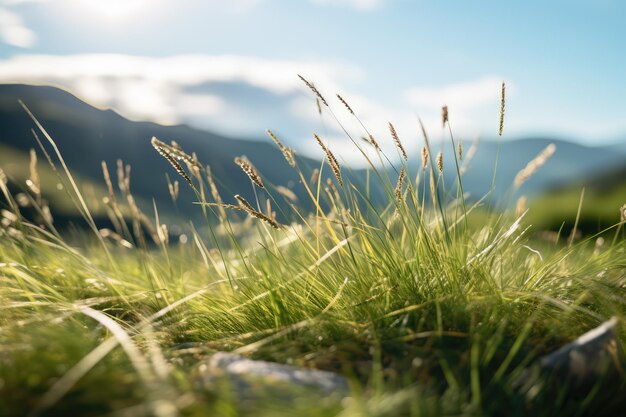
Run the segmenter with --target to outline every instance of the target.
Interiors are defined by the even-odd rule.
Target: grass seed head
[[[426,169],[428,165],[428,150],[426,146],[423,146],[421,151],[422,165],[423,170],[427,170]]]
[[[369,139],[369,143],[377,150],[380,151],[381,149],[378,143],[374,137],[370,134],[368,134]]]
[[[443,157],[442,152],[439,152],[437,156],[436,162],[437,164],[438,169],[442,174],[443,170]]]
[[[250,215],[254,217],[263,221],[271,226],[276,229],[281,229],[283,225],[281,225],[274,220],[263,213],[255,209],[250,204],[247,200],[239,195],[234,195],[235,198],[238,202],[240,207],[246,212]]]
[[[27,181],[27,184],[31,190],[35,193],[39,200],[41,196],[41,187],[40,178],[37,169],[37,155],[34,149],[30,149],[29,178]]]
[[[305,79],[302,75],[298,74],[298,76],[305,84],[317,97],[327,108],[328,104],[324,98],[318,90],[312,83]],[[321,114],[321,107],[320,109],[319,108]]]
[[[276,191],[284,197],[290,200],[295,203],[299,200],[298,199],[295,193],[290,189],[284,186],[280,185],[276,187]]]
[[[179,183],[176,179],[173,183],[168,180],[168,190],[173,201],[176,201],[178,197],[179,193]]]
[[[237,164],[250,179],[253,182],[260,188],[265,188],[264,184],[258,172],[252,164],[244,157],[237,157],[234,159],[234,163]]]
[[[555,153],[556,147],[554,144],[550,144],[543,150],[521,170],[518,173],[515,178],[514,183],[515,187],[518,188],[530,178],[539,168],[545,164],[550,157]]]
[[[311,185],[315,185],[317,182],[319,178],[319,170],[320,169],[316,168],[312,171],[311,176],[309,182]]]
[[[443,106],[442,109],[442,126],[445,127],[445,126],[448,121],[449,114],[448,113],[448,106]]]
[[[521,216],[526,210],[527,200],[527,196],[523,195],[517,200],[515,213],[517,218],[521,217]]]
[[[285,159],[291,167],[295,167],[295,162],[294,153],[292,149],[285,146],[276,136],[270,129],[266,131],[268,135],[277,146],[283,155]]]
[[[343,187],[343,182],[341,174],[340,165],[334,155],[324,144],[318,135],[314,133],[314,137],[319,145],[325,153],[332,171],[340,185]]]
[[[501,98],[500,115],[499,132],[499,136],[502,136],[504,124],[505,104],[505,95],[506,97],[505,90],[506,90],[505,83],[506,82],[502,81],[501,92]]]
[[[401,142],[400,141],[399,137],[395,128],[391,122],[389,122],[388,125],[390,133],[396,146],[400,152],[402,156],[405,161],[408,161],[408,157],[406,152]]]
[[[206,173],[207,182],[209,185],[212,197],[216,204],[220,213],[221,220],[226,220],[226,213],[223,205],[223,201],[213,178],[212,172],[209,166],[207,166]]]
[[[402,198],[403,184],[406,172],[404,167],[402,167],[400,172],[399,175],[396,187],[394,191],[396,197],[398,202],[402,202]]]
[[[337,97],[340,101],[353,116],[355,114],[351,107],[350,106],[340,94],[336,94]]]

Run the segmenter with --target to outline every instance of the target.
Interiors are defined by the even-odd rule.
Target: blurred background
[[[61,191],[63,187],[49,168],[30,129],[35,126],[17,100],[24,102],[55,140],[99,216],[106,217],[96,206],[106,193],[100,162],[105,160],[113,173],[119,158],[132,166],[131,186],[141,205],[151,211],[153,197],[167,216],[189,218],[198,214],[193,195],[185,190],[174,203],[169,195],[166,172],[173,182],[177,174],[149,146],[153,135],[168,143],[173,140],[211,167],[224,195],[253,195],[247,178],[231,160],[245,154],[269,180],[302,195],[295,176],[264,132],[270,128],[300,156],[301,165],[312,172],[323,156],[311,134],[321,135],[341,161],[350,166],[357,181],[366,163],[329,112],[319,113],[315,97],[297,77],[299,73],[315,84],[345,127],[357,138],[365,133],[334,95],[340,92],[389,155],[397,155],[386,124],[393,122],[417,172],[423,140],[417,121],[421,117],[436,149],[444,151],[445,171],[455,176],[447,131],[441,127],[441,106],[448,105],[451,130],[468,151],[474,143],[477,150],[464,175],[465,190],[476,201],[489,192],[499,140],[501,151],[494,195],[500,208],[512,206],[522,196],[527,197],[536,230],[571,229],[583,187],[585,191],[580,220],[584,233],[592,233],[620,221],[619,208],[626,200],[626,57],[624,51],[626,3],[615,0],[524,1],[506,5],[496,1],[372,0],[177,0],[0,0],[0,163],[15,191],[25,187],[30,174],[29,149],[37,149],[44,193],[63,221],[70,222],[76,213]],[[557,146],[553,157],[518,190],[511,186],[516,174],[551,142]],[[504,136],[498,138],[501,81],[507,82]]]

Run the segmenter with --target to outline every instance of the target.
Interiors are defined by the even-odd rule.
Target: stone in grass
[[[238,355],[220,352],[213,355],[201,369],[204,383],[215,387],[226,380],[230,387],[239,397],[252,398],[273,395],[275,399],[280,399],[287,402],[303,394],[320,395],[327,399],[339,400],[346,396],[349,392],[347,380],[342,376],[331,372],[316,370],[264,361],[252,360]]]
[[[540,391],[550,390],[551,387],[565,388],[577,392],[589,391],[596,384],[620,379],[624,377],[626,361],[619,344],[617,330],[618,318],[612,318],[594,329],[584,334],[575,340],[552,353],[543,357],[530,367],[524,371],[516,385],[530,398],[537,396]]]

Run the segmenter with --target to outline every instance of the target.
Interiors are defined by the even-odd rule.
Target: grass
[[[27,220],[5,186],[0,248],[0,415],[149,415],[164,416],[237,415],[366,416],[431,415],[616,415],[626,407],[624,378],[575,395],[562,386],[537,396],[514,385],[526,366],[614,315],[623,323],[626,313],[626,242],[618,225],[609,231],[617,237],[598,248],[592,238],[576,241],[571,247],[541,243],[527,234],[528,221],[511,213],[487,212],[480,205],[460,204],[461,171],[443,187],[443,178],[432,160],[417,178],[392,179],[378,164],[371,164],[368,184],[375,183],[387,192],[389,203],[383,208],[369,202],[369,192],[348,182],[301,179],[315,207],[313,214],[300,211],[263,177],[264,189],[255,188],[258,201],[223,205],[207,183],[205,167],[191,157],[166,145],[160,149],[176,169],[185,170],[198,196],[198,209],[206,212],[207,223],[187,229],[185,238],[175,239],[159,221],[157,209],[149,226],[135,207],[109,211],[119,239],[108,239],[102,234],[59,235],[49,223]],[[328,401],[302,392],[295,401],[283,401],[270,394],[243,400],[225,384],[207,384],[202,378],[205,361],[217,351],[231,351],[255,358],[338,372],[350,379],[351,395],[340,402]],[[353,142],[366,158],[389,161],[383,150]],[[625,332],[620,329],[619,344],[626,344]],[[324,98],[324,112],[335,117]],[[122,205],[123,188],[115,200]],[[409,159],[402,164],[422,164]]]

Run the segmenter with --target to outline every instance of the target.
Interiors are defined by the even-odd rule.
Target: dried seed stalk
[[[191,179],[187,174],[179,163],[174,155],[175,153],[180,156],[179,151],[157,139],[155,136],[151,140],[151,144],[158,153],[165,158],[181,177],[183,177],[190,186],[195,190],[195,187]],[[196,163],[191,156],[186,155],[189,157],[190,164]]]
[[[239,202],[239,206],[250,215],[259,219],[267,223],[271,226],[277,229],[282,229],[280,228],[284,227],[271,218],[253,208],[244,198],[239,195],[234,195],[235,199]]]
[[[267,132],[268,136],[270,137],[280,150],[286,160],[291,167],[295,167],[295,162],[294,153],[292,149],[285,146],[275,135],[272,131],[268,129]]]
[[[298,76],[305,84],[317,97],[327,108],[328,104],[324,98],[315,86],[301,75],[298,74]]]
[[[349,105],[340,94],[336,94],[337,97],[340,101],[352,115],[355,115],[354,111],[352,109]]]
[[[343,187],[343,182],[340,169],[340,165],[334,155],[324,144],[318,135],[314,133],[314,136],[319,145],[325,153],[327,157],[330,166],[339,184]]]
[[[252,164],[243,157],[235,157],[234,161],[246,174],[250,179],[253,182],[260,188],[265,188],[264,184],[258,172]]]
[[[515,178],[514,183],[515,187],[518,188],[530,178],[539,168],[545,164],[550,157],[555,153],[556,147],[554,144],[550,144],[523,168],[523,169],[519,171]]]
[[[403,200],[402,199],[403,184],[405,176],[405,170],[403,166],[400,171],[396,187],[394,192],[399,203]]]
[[[389,122],[388,125],[391,135],[396,146],[400,152],[402,156],[405,161],[408,161],[408,157],[406,152],[400,140],[396,130],[392,123]]]

